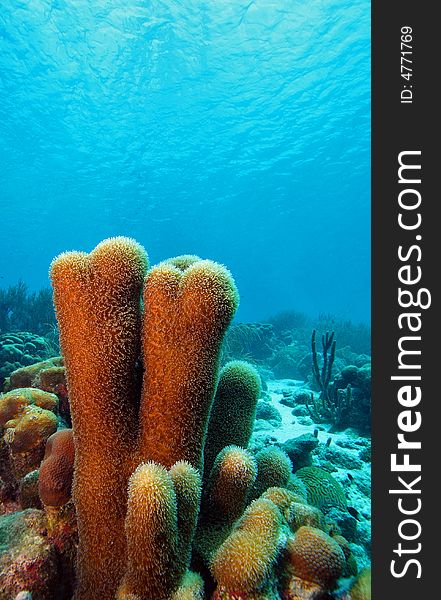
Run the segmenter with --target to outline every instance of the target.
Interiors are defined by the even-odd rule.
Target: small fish
[[[355,519],[360,520],[360,516],[358,511],[356,509],[352,507],[348,507],[348,511]]]

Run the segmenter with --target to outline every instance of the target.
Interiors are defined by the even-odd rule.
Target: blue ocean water
[[[0,17],[0,288],[22,279],[33,289],[47,284],[47,268],[54,255],[68,249],[90,250],[104,237],[129,234],[145,245],[153,263],[177,254],[193,253],[225,263],[235,276],[242,298],[238,318],[244,320],[262,319],[282,309],[293,308],[311,313],[330,312],[355,320],[370,320],[370,3],[366,0],[231,0],[213,1],[74,0],[1,0]]]

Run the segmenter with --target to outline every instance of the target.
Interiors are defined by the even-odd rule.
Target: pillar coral
[[[201,468],[203,451],[208,419],[216,386],[220,346],[225,332],[238,305],[238,294],[230,274],[224,267],[207,260],[200,260],[195,257],[179,257],[163,263],[152,269],[146,279],[144,290],[143,353],[145,368],[143,382],[143,404],[141,412],[141,427],[140,444],[141,454],[167,467],[180,460],[187,460],[197,468]]]
[[[229,272],[222,266],[193,257],[185,257],[165,262],[147,272],[148,263],[145,251],[135,241],[125,238],[113,238],[100,243],[90,255],[78,252],[64,253],[54,260],[51,271],[61,344],[67,372],[75,445],[75,471],[73,494],[78,518],[79,538],[76,599],[88,600],[99,596],[102,600],[113,599],[126,567],[127,550],[124,532],[129,478],[141,462],[154,461],[169,469],[178,461],[186,461],[195,468],[202,469],[202,454],[208,419],[216,383],[220,345],[238,304],[237,290]],[[140,385],[139,360],[142,355],[144,374]],[[144,286],[144,312],[142,316],[140,297]],[[189,548],[193,531],[188,531],[186,540]]]
[[[250,452],[236,446],[226,446],[218,455],[211,472],[210,477],[205,488],[204,502],[201,511],[201,518],[208,517],[212,522],[230,524],[242,515],[247,503],[249,492],[255,480],[257,473],[256,461]]]
[[[216,459],[225,446],[232,445],[247,449],[253,429],[257,403],[260,392],[260,375],[252,365],[242,361],[230,361],[221,370],[214,403],[210,416],[206,444],[204,449],[205,471],[205,477],[209,475]]]
[[[258,472],[253,491],[253,496],[257,498],[270,487],[286,487],[292,473],[292,464],[290,459],[286,453],[277,447],[266,447],[259,451],[256,456]]]
[[[261,498],[252,502],[236,525],[232,532],[215,553],[210,566],[212,573],[220,588],[233,592],[249,595],[271,584],[271,571],[279,554],[283,522],[281,513],[273,502],[267,499]]]
[[[175,464],[169,472],[162,466],[152,462],[141,464],[130,478],[128,492],[128,508],[125,526],[128,549],[127,568],[117,595],[118,599],[124,600],[132,595],[160,600],[168,600],[180,587],[186,573],[190,559],[189,553],[199,505],[201,484],[199,474],[189,463],[182,461]]]

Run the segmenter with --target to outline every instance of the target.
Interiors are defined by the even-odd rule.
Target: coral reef
[[[0,390],[6,378],[14,371],[21,367],[26,366],[45,359],[53,355],[53,351],[47,339],[39,335],[23,331],[0,334]],[[22,385],[15,387],[26,387],[30,384]]]
[[[312,318],[304,313],[294,310],[290,310],[276,314],[266,320],[273,326],[273,331],[278,338],[284,340],[286,345],[294,341],[306,347],[311,337],[311,331],[315,329],[317,331],[334,331],[337,338],[342,346],[349,346],[354,353],[361,354],[370,354],[371,334],[369,325],[362,323],[356,324],[348,320],[342,320],[330,314],[321,314],[316,318]]]
[[[30,388],[19,388],[0,395],[0,428],[8,428],[7,422],[17,420],[23,413],[26,409],[32,406],[48,410],[53,412],[57,410],[58,406],[58,400],[55,395],[38,389]]]
[[[311,454],[317,447],[319,443],[317,438],[312,434],[304,434],[295,438],[288,439],[281,447],[284,450],[291,460],[296,471],[304,467],[312,465],[312,459]]]
[[[29,591],[37,598],[54,597],[59,582],[54,549],[44,534],[45,528],[45,517],[42,511],[29,509],[22,512],[17,512],[3,517],[0,521],[1,539],[5,545],[0,553],[0,599],[5,600],[13,599],[20,591]]]
[[[190,562],[190,554],[199,505],[201,484],[197,471],[187,462],[176,463],[169,472],[161,466],[151,462],[139,466],[129,480],[127,517],[125,523],[127,542],[127,566],[124,577],[117,592],[117,598],[121,599],[130,597],[151,598],[166,600],[176,593],[182,584]]]
[[[256,454],[257,467],[258,471],[257,477],[253,488],[252,495],[256,498],[262,494],[268,487],[285,487],[288,483],[292,470],[292,464],[287,454],[278,448],[274,447],[269,447],[261,450]]]
[[[302,345],[294,341],[293,341],[288,345],[279,346],[274,352],[269,362],[275,377],[280,378],[303,379],[303,374],[301,366],[303,357],[305,356],[306,348]]]
[[[45,386],[49,388],[55,386],[53,379],[53,375],[49,376],[47,375],[59,372],[64,374],[63,361],[61,357],[57,356],[38,362],[33,362],[27,366],[21,367],[13,371],[10,376],[5,382],[4,389],[5,392],[18,388],[29,387],[36,387],[41,389]],[[57,383],[65,382],[65,378],[59,377]],[[46,391],[54,392],[54,389],[47,389]]]
[[[33,387],[55,394],[59,400],[59,415],[68,426],[71,426],[71,420],[65,369],[62,357],[56,356],[43,361],[38,362],[15,370],[5,379],[4,388],[5,392],[18,388]]]
[[[76,541],[76,529],[74,511],[70,509],[59,515],[55,526],[51,527],[47,516],[44,511],[31,509],[0,516],[0,600],[9,600],[27,592],[33,600],[47,600],[51,598],[59,600],[67,600],[71,599],[73,578],[72,567]]]
[[[269,403],[264,401],[260,401],[257,405],[256,410],[256,420],[261,420],[266,421],[275,427],[281,426],[282,418],[280,413],[273,405]]]
[[[346,412],[341,423],[342,427],[350,426],[362,432],[369,433],[371,428],[371,367],[370,358],[366,357],[366,361],[362,366],[350,365],[343,368],[338,376],[335,378],[334,385],[337,390],[345,390],[349,388],[351,391],[351,410]]]
[[[234,360],[245,360],[261,366],[269,367],[276,378],[285,378],[306,380],[311,372],[312,355],[310,351],[311,343],[311,331],[333,331],[341,347],[335,354],[334,365],[335,372],[339,372],[344,367],[352,364],[360,367],[370,360],[370,327],[364,323],[357,324],[339,319],[329,314],[320,315],[316,319],[297,311],[286,311],[270,317],[265,323],[237,323],[227,331],[223,352],[223,361]]]
[[[300,527],[307,526],[324,529],[325,525],[325,522],[323,514],[319,509],[307,504],[305,499],[304,503],[298,501],[292,504],[291,509],[292,513],[290,517],[290,524],[293,531],[297,531]]]
[[[344,413],[350,409],[351,399],[352,400],[350,386],[345,394],[339,392],[331,382],[333,366],[335,360],[336,344],[334,337],[334,332],[322,335],[322,366],[320,370],[318,359],[318,354],[316,348],[316,331],[313,329],[311,340],[312,362],[312,369],[314,381],[321,393],[317,401],[311,392],[311,406],[308,401],[306,405],[313,420],[318,423],[325,422],[330,422],[340,427]]]
[[[322,366],[320,370],[318,355],[316,348],[316,330],[312,334],[311,344],[312,354],[312,368],[314,380],[320,392],[318,399],[312,392],[306,402],[306,406],[312,419],[317,423],[330,422],[335,430],[340,430],[350,426],[366,432],[370,430],[371,400],[371,371],[369,359],[365,357],[365,362],[361,368],[354,365],[342,367],[339,374],[331,381],[333,367],[336,359],[336,342],[334,338],[334,332],[322,336]]]
[[[350,600],[371,600],[371,568],[367,568],[362,571],[351,585],[349,593]]]
[[[231,594],[236,591],[247,594],[257,590],[262,591],[262,588],[271,586],[271,572],[279,552],[279,543],[282,526],[282,515],[274,503],[267,499],[257,499],[251,504],[226,540],[218,549],[211,562],[211,570],[219,586],[220,590],[224,589]]]
[[[31,508],[42,508],[42,504],[40,499],[38,485],[39,487],[39,470],[35,469],[22,478],[19,485],[18,496],[19,503],[22,509]]]
[[[277,340],[274,334],[272,325],[265,323],[237,323],[228,330],[223,347],[222,353],[225,361],[238,360],[247,360],[264,361],[272,356],[275,344],[277,346]]]
[[[220,451],[213,466],[205,491],[203,514],[210,515],[210,520],[222,523],[231,523],[243,513],[250,490],[256,479],[257,473],[257,463],[254,457],[247,451],[236,446],[227,446]]]
[[[121,240],[115,240],[110,244],[100,246],[90,258],[86,254],[72,253],[61,255],[51,267],[64,358],[67,366],[76,451],[76,473],[73,492],[77,511],[80,542],[78,565],[78,598],[91,597],[98,589],[104,599],[114,594],[125,563],[124,521],[126,509],[126,490],[131,469],[128,464],[136,430],[134,400],[136,389],[136,363],[140,350],[140,292],[147,261],[141,248],[133,243],[124,244]]]
[[[358,547],[341,534],[345,516],[355,520],[347,510],[345,488],[325,470],[308,465],[332,461],[330,445],[319,442],[318,431],[282,441],[268,435],[262,445],[256,445],[251,434],[264,422],[276,431],[293,409],[306,407],[292,393],[293,406],[274,406],[269,392],[261,392],[261,376],[272,378],[268,371],[236,360],[220,369],[222,341],[239,302],[234,282],[225,267],[191,256],[176,257],[149,270],[144,248],[128,238],[113,238],[100,244],[89,254],[72,252],[60,255],[50,267],[63,356],[11,373],[6,394],[0,398],[0,411],[7,433],[0,447],[0,477],[14,471],[11,465],[4,467],[13,454],[11,444],[16,437],[21,449],[28,446],[20,439],[20,425],[27,431],[28,411],[49,412],[60,430],[49,437],[40,436],[40,465],[27,459],[25,475],[15,479],[8,492],[9,481],[3,480],[4,511],[28,509],[0,516],[0,529],[7,531],[4,555],[0,562],[0,587],[8,599],[31,593],[34,600],[70,599],[167,600],[291,600],[336,599],[363,588],[365,579],[349,580],[340,589],[341,577],[355,577]],[[288,333],[277,339],[272,326],[242,327],[235,333],[266,360],[282,345],[296,343]],[[72,431],[55,415],[68,395],[72,413]],[[346,457],[354,469],[358,445]],[[25,534],[12,539],[14,521]],[[337,462],[344,459],[345,448],[335,454]],[[273,341],[265,346],[261,343],[266,335]],[[16,385],[33,387],[23,391]]]

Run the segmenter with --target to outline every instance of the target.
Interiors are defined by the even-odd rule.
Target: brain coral
[[[341,485],[332,475],[320,468],[316,467],[305,467],[295,472],[296,476],[304,483],[307,489],[307,498],[308,502],[326,514],[330,509],[335,508],[345,511],[347,508],[347,503],[344,491]]]
[[[45,454],[40,468],[39,477],[39,495],[42,502],[45,506],[59,507],[68,502],[71,496],[71,492],[75,452],[74,451],[73,434],[71,428],[58,431],[49,437],[46,444]]]
[[[302,498],[306,503],[307,495],[307,490],[305,485],[295,474],[291,474],[290,478],[286,486],[286,488],[292,491]]]
[[[343,552],[338,543],[325,533],[319,529],[308,526],[302,526],[298,530],[294,537],[290,539],[287,546],[287,550],[293,575],[301,579],[310,583],[314,583],[326,590],[333,590],[338,579],[342,575],[345,565],[345,557]]]

